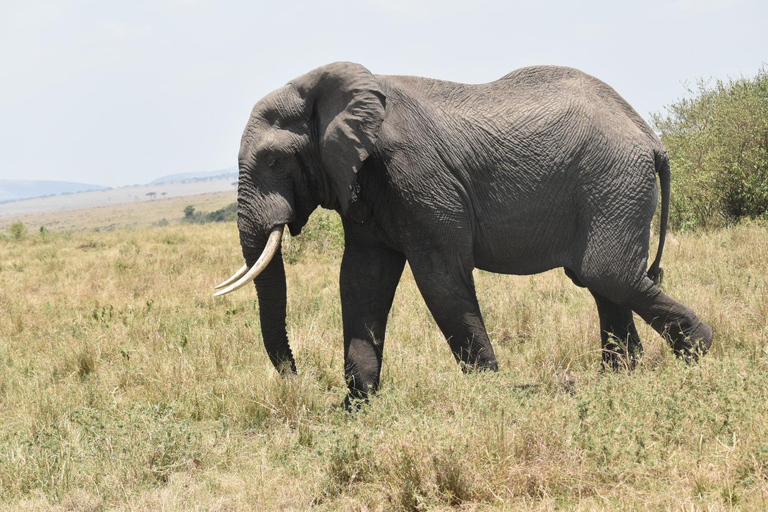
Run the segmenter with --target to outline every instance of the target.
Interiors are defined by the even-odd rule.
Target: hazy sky
[[[253,104],[265,94],[314,67],[341,59],[359,62],[375,73],[420,75],[472,83],[491,81],[518,67],[536,64],[561,64],[579,68],[608,82],[645,117],[686,94],[683,84],[704,77],[753,76],[768,59],[768,4],[765,0],[589,1],[554,1],[360,0],[331,2],[286,0],[240,2],[197,0],[70,1],[0,0],[0,179],[54,179],[114,186],[142,183],[166,174],[215,170],[235,165],[240,136]]]

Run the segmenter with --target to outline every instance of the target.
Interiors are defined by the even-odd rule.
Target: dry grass
[[[666,291],[691,306],[717,330],[714,350],[697,365],[683,365],[647,326],[640,327],[647,354],[632,375],[601,373],[596,311],[588,292],[574,287],[561,271],[523,278],[477,273],[478,292],[502,370],[498,374],[462,375],[406,271],[391,314],[381,393],[357,414],[349,415],[339,407],[344,395],[337,243],[295,245],[289,249],[289,332],[300,368],[298,377],[279,378],[261,346],[254,292],[244,291],[214,301],[210,288],[241,264],[234,223],[140,228],[97,232],[30,234],[23,240],[0,239],[0,501],[4,509],[260,510],[317,508],[322,510],[521,509],[768,509],[768,226],[752,225],[672,239],[665,254]],[[312,219],[333,229],[333,216],[323,211]]]

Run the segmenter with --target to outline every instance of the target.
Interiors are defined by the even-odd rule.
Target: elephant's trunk
[[[262,334],[266,351],[275,368],[281,373],[296,373],[295,361],[288,341],[286,329],[286,282],[285,271],[281,252],[279,248],[275,255],[260,275],[255,279],[260,311],[260,319]]]
[[[282,373],[296,373],[295,363],[286,334],[286,285],[285,272],[280,248],[283,224],[272,229],[266,242],[255,243],[256,238],[241,230],[240,237],[246,264],[231,277],[216,287],[219,291],[214,296],[227,294],[255,280],[260,310],[261,329],[266,350],[274,366]]]

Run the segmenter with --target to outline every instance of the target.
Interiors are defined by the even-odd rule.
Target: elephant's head
[[[264,98],[255,105],[244,132],[239,153],[238,225],[245,266],[217,288],[222,288],[216,295],[229,293],[255,279],[259,301],[262,332],[266,348],[272,362],[279,370],[296,369],[285,330],[286,285],[280,247],[283,227],[287,224],[292,235],[298,235],[316,206],[339,209],[345,216],[354,210],[358,193],[356,174],[371,152],[385,115],[385,98],[374,76],[361,65],[350,63],[334,63],[314,70],[297,78]]]

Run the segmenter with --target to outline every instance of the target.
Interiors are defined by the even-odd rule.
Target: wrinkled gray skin
[[[462,369],[497,369],[497,362],[479,309],[472,276],[473,268],[507,274],[534,274],[561,266],[577,285],[588,288],[598,304],[604,363],[613,367],[630,366],[642,349],[633,320],[633,310],[665,338],[678,355],[694,358],[712,345],[712,331],[691,309],[667,296],[654,283],[660,272],[658,260],[646,272],[651,220],[656,206],[658,173],[662,190],[662,247],[669,201],[669,167],[667,154],[657,137],[631,107],[608,85],[575,69],[556,67],[525,67],[489,84],[469,85],[416,77],[374,75],[356,63],[334,63],[304,74],[256,103],[244,133],[239,155],[238,222],[243,253],[249,267],[259,257],[271,228],[287,223],[292,235],[298,235],[316,206],[340,212],[346,239],[339,284],[343,311],[345,370],[351,398],[364,398],[378,388],[388,313],[406,260],[429,308]],[[280,371],[296,371],[286,334],[286,286],[282,258],[279,252],[256,281],[264,343],[272,362]]]

